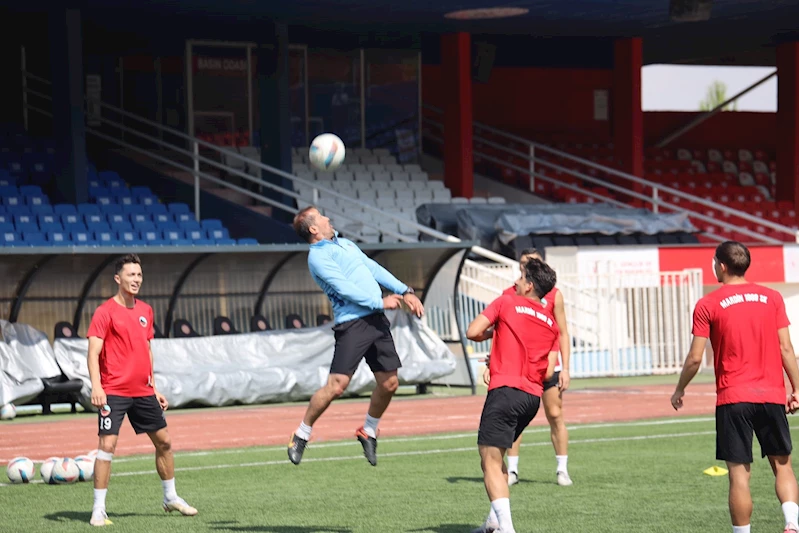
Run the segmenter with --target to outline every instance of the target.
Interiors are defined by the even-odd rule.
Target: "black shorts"
[[[353,375],[364,356],[372,372],[386,372],[399,369],[402,365],[396,350],[390,330],[390,323],[385,314],[381,312],[335,325],[333,329],[335,336],[335,349],[330,374]]]
[[[499,387],[488,392],[481,417],[478,435],[478,445],[489,446],[508,449],[512,447],[513,443],[535,417],[540,405],[541,397],[510,387]]]
[[[548,380],[543,382],[543,390],[546,391],[551,388],[556,387],[558,387],[559,382],[559,378],[560,372],[558,371],[559,372],[555,372],[553,376]]]
[[[761,447],[762,456],[782,456],[791,454],[792,446],[790,432],[784,405],[778,404],[736,403],[716,406],[717,459],[735,463],[746,464],[753,462],[752,448],[754,432]]]
[[[99,429],[99,435],[118,435],[126,413],[136,434],[155,432],[167,426],[164,412],[154,395],[142,397],[130,397],[107,395],[107,402],[110,412],[103,409],[98,413]]]

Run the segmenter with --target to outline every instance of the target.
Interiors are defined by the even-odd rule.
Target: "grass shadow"
[[[427,533],[431,532],[436,533],[466,533],[471,531],[481,524],[442,524],[425,528],[409,530],[405,533]]]
[[[44,519],[55,522],[80,522],[88,524],[91,517],[91,511],[62,511],[42,516]],[[112,521],[116,518],[135,517],[148,516],[148,513],[124,513],[120,514],[115,514],[109,517]]]
[[[346,528],[323,526],[292,526],[280,525],[270,526],[266,525],[262,526],[239,526],[237,522],[212,522],[213,530],[219,531],[223,531],[247,533],[352,533],[352,529]]]

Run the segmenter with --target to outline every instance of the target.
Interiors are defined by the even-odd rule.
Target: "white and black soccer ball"
[[[324,133],[314,138],[309,149],[309,161],[312,166],[319,171],[328,172],[334,171],[341,166],[345,157],[345,146],[342,140],[334,134],[330,133]]]

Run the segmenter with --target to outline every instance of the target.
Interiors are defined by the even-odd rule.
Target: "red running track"
[[[167,417],[175,451],[185,451],[285,444],[303,416],[306,405],[299,403],[295,405],[244,407],[168,412]],[[674,385],[568,391],[564,396],[564,414],[567,424],[614,422],[666,417],[708,415],[714,413],[715,393],[714,384],[697,384],[690,387],[685,399],[685,406],[678,415],[672,408],[669,401]],[[72,420],[47,422],[45,417],[37,417],[34,421],[0,425],[0,463],[17,456],[26,456],[38,462],[52,456],[74,456],[86,453],[97,446],[97,417],[82,416]],[[480,395],[439,398],[420,397],[400,398],[393,402],[380,424],[381,437],[391,437],[456,432],[476,432],[485,396]],[[363,424],[367,401],[335,402],[314,426],[313,442],[320,442],[353,438],[355,429]],[[146,435],[136,436],[129,424],[124,423],[115,456],[151,453],[152,445]],[[540,413],[533,422],[533,426],[547,425],[545,417]]]

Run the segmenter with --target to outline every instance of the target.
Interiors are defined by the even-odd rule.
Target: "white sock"
[[[750,533],[750,525],[746,525],[744,526],[733,526],[733,533]]]
[[[491,506],[490,511],[486,519],[486,524],[491,525],[493,526],[498,525],[498,519],[495,511],[494,510],[493,506]]]
[[[312,427],[307,425],[303,421],[295,432],[296,436],[304,440],[309,440],[311,435]]]
[[[175,487],[175,479],[173,478],[168,480],[162,480],[162,484],[164,492],[164,499],[167,501],[171,501],[177,499],[177,495]]]
[[[519,456],[513,456],[507,455],[507,468],[509,472],[514,472],[518,474],[519,469],[518,471]]]
[[[369,436],[373,438],[377,438],[377,428],[380,418],[374,418],[367,414],[366,419],[364,425],[364,430]]]
[[[105,510],[106,506],[106,501],[107,489],[94,489],[94,498],[93,509],[100,509]]]
[[[557,464],[557,468],[556,472],[562,472],[568,474],[567,466],[568,456],[566,455],[556,455]]]
[[[495,513],[502,533],[515,533],[512,521],[509,498],[500,498],[491,502],[492,509]]]
[[[782,504],[782,510],[784,514],[785,522],[785,526],[792,525],[799,525],[799,505],[794,502],[786,502]]]

